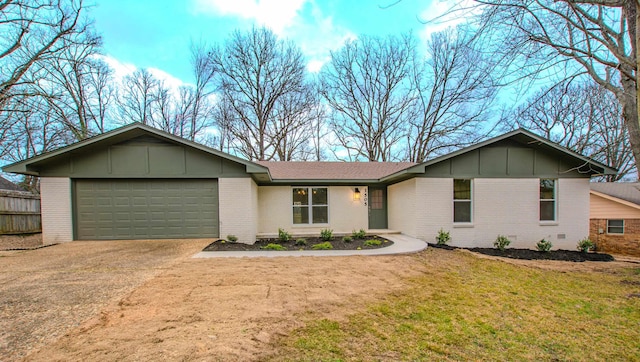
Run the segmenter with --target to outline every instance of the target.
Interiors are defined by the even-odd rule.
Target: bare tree
[[[154,101],[156,102],[158,93],[162,93],[160,81],[155,78],[148,70],[143,68],[135,71],[135,72],[124,77],[120,89],[117,99],[117,103],[120,122],[125,123],[140,122],[144,124],[153,124]]]
[[[73,42],[64,48],[56,58],[43,60],[32,66],[33,87],[46,101],[56,121],[61,123],[71,134],[74,140],[82,140],[94,134],[105,130],[106,115],[111,103],[113,89],[111,84],[112,78],[112,71],[104,62],[96,57],[100,44],[100,39],[88,31],[69,40]]]
[[[409,118],[409,110],[415,96],[415,90],[411,81],[411,62],[415,57],[415,40],[410,36],[383,38],[365,37],[349,42],[337,51],[331,53],[331,61],[320,73],[322,95],[333,111],[331,122],[331,127],[341,146],[349,152],[350,157],[372,161],[391,161],[397,158],[399,143],[403,136],[403,125],[407,123]]]
[[[618,175],[609,175],[605,178],[608,182],[627,178],[630,174],[635,172],[635,166],[627,132],[623,129],[622,108],[612,94],[594,82],[581,83],[573,82],[564,82],[542,90],[532,96],[528,103],[519,107],[514,111],[507,124],[508,128],[518,125],[533,131],[557,143],[574,151],[587,155],[596,160],[619,169]]]
[[[407,141],[407,160],[414,162],[422,162],[434,154],[449,150],[453,147],[462,147],[477,141],[484,133],[476,131],[481,123],[486,123],[487,115],[497,90],[492,77],[495,63],[485,58],[477,48],[482,45],[477,43],[475,38],[469,37],[467,33],[451,28],[442,32],[434,33],[426,48],[428,53],[426,62],[416,60],[413,66],[411,75],[417,95],[416,100],[412,104],[412,116],[408,118]]]
[[[224,127],[223,133],[229,136],[230,146],[238,153],[252,160],[269,160],[286,156],[286,152],[278,154],[279,145],[288,145],[280,148],[284,151],[291,146],[300,145],[289,137],[296,135],[300,125],[295,126],[296,132],[286,123],[300,120],[290,112],[305,113],[304,109],[289,103],[299,101],[306,90],[304,61],[300,50],[292,43],[277,39],[274,33],[265,28],[254,28],[246,33],[236,32],[226,42],[223,47],[214,48],[210,52],[210,61],[213,67],[215,83],[218,90],[217,97],[219,104],[216,114],[220,117],[216,120],[218,127]]]
[[[500,39],[495,51],[512,52],[520,57],[515,72],[527,75],[547,76],[551,74],[565,79],[582,76],[587,76],[614,95],[621,107],[624,126],[628,134],[637,169],[640,164],[640,131],[636,73],[640,59],[638,55],[639,1],[609,0],[564,0],[560,1],[546,0],[475,0],[483,10],[480,18],[480,28],[493,35],[493,40]]]
[[[86,32],[89,25],[83,20],[81,15],[84,9],[83,0],[5,0],[0,2],[0,58],[0,111],[6,110],[11,97],[34,94],[33,90],[23,85],[34,81],[25,79],[34,65],[45,60],[55,59],[73,42],[71,39]]]

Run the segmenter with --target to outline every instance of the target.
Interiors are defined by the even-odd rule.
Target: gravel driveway
[[[110,304],[122,298],[144,282],[171,266],[177,261],[190,257],[212,241],[211,240],[197,240],[109,241],[103,242],[72,242],[30,251],[0,251],[0,361],[12,361],[24,356],[30,351],[52,342],[97,313]]]

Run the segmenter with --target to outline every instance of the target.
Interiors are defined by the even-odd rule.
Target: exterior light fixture
[[[361,196],[361,192],[360,192],[359,188],[355,188],[353,196],[353,200],[355,201],[359,201]]]

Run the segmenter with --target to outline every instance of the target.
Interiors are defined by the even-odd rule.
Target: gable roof
[[[244,165],[247,173],[254,174],[254,177],[261,180],[270,180],[268,168],[235,156],[230,155],[203,145],[168,133],[137,122],[110,131],[78,142],[61,148],[32,157],[26,160],[14,163],[3,167],[2,170],[8,172],[38,176],[37,165],[51,160],[68,153],[82,149],[115,144],[126,140],[145,135],[151,135],[162,139],[168,142],[193,148]]]
[[[246,172],[261,184],[295,182],[311,183],[318,181],[342,184],[359,182],[372,183],[392,183],[404,180],[425,172],[426,168],[437,163],[507,139],[532,147],[540,148],[563,157],[568,157],[580,163],[579,172],[590,175],[607,174],[615,174],[616,170],[565,148],[523,129],[519,129],[419,164],[408,162],[272,162],[262,161],[252,162],[214,149],[139,123],[133,123],[53,151],[2,167],[3,171],[38,176],[39,167],[66,154],[79,151],[89,151],[94,148],[108,146],[146,135],[156,137],[168,142],[189,147],[244,165]]]
[[[640,183],[609,182],[594,182],[590,184],[591,190],[598,194],[603,194],[638,205],[640,205]]]
[[[574,159],[581,163],[580,172],[592,175],[612,175],[617,174],[617,170],[568,149],[535,134],[525,129],[520,128],[515,130],[484,141],[432,159],[384,177],[381,181],[386,182],[393,182],[412,177],[415,174],[424,173],[426,168],[432,165],[487,146],[509,139],[525,145],[532,145],[542,149]]]
[[[0,176],[0,190],[20,191],[25,191],[24,189],[10,181]]]
[[[367,181],[376,182],[380,179],[386,176],[415,165],[415,163],[409,162],[315,162],[293,161],[288,162],[280,161],[257,161],[257,163],[268,168],[274,181],[290,181],[303,180],[310,181],[314,180],[329,181],[334,181],[338,180],[345,181]]]

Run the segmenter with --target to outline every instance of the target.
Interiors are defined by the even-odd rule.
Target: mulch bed
[[[259,239],[252,245],[241,243],[218,240],[213,242],[203,249],[203,251],[245,251],[268,250],[262,248],[269,244],[278,244],[291,251],[300,250],[314,250],[311,246],[326,242],[317,237],[305,237],[306,245],[296,245],[296,238],[286,242],[282,242],[278,239]],[[344,242],[341,237],[334,237],[329,241],[333,247],[331,250],[357,250],[376,249],[391,246],[393,242],[379,236],[369,236],[363,239],[354,239],[350,242]],[[382,242],[380,245],[365,245],[366,240],[376,239]]]
[[[561,250],[555,250],[547,252],[541,252],[536,250],[508,248],[503,251],[495,248],[461,248],[445,245],[429,244],[429,246],[437,248],[449,250],[460,249],[464,249],[486,255],[510,258],[514,259],[533,260],[552,260],[577,262],[592,261],[615,261],[612,255],[601,253],[594,253],[590,252],[586,253],[577,251]]]

